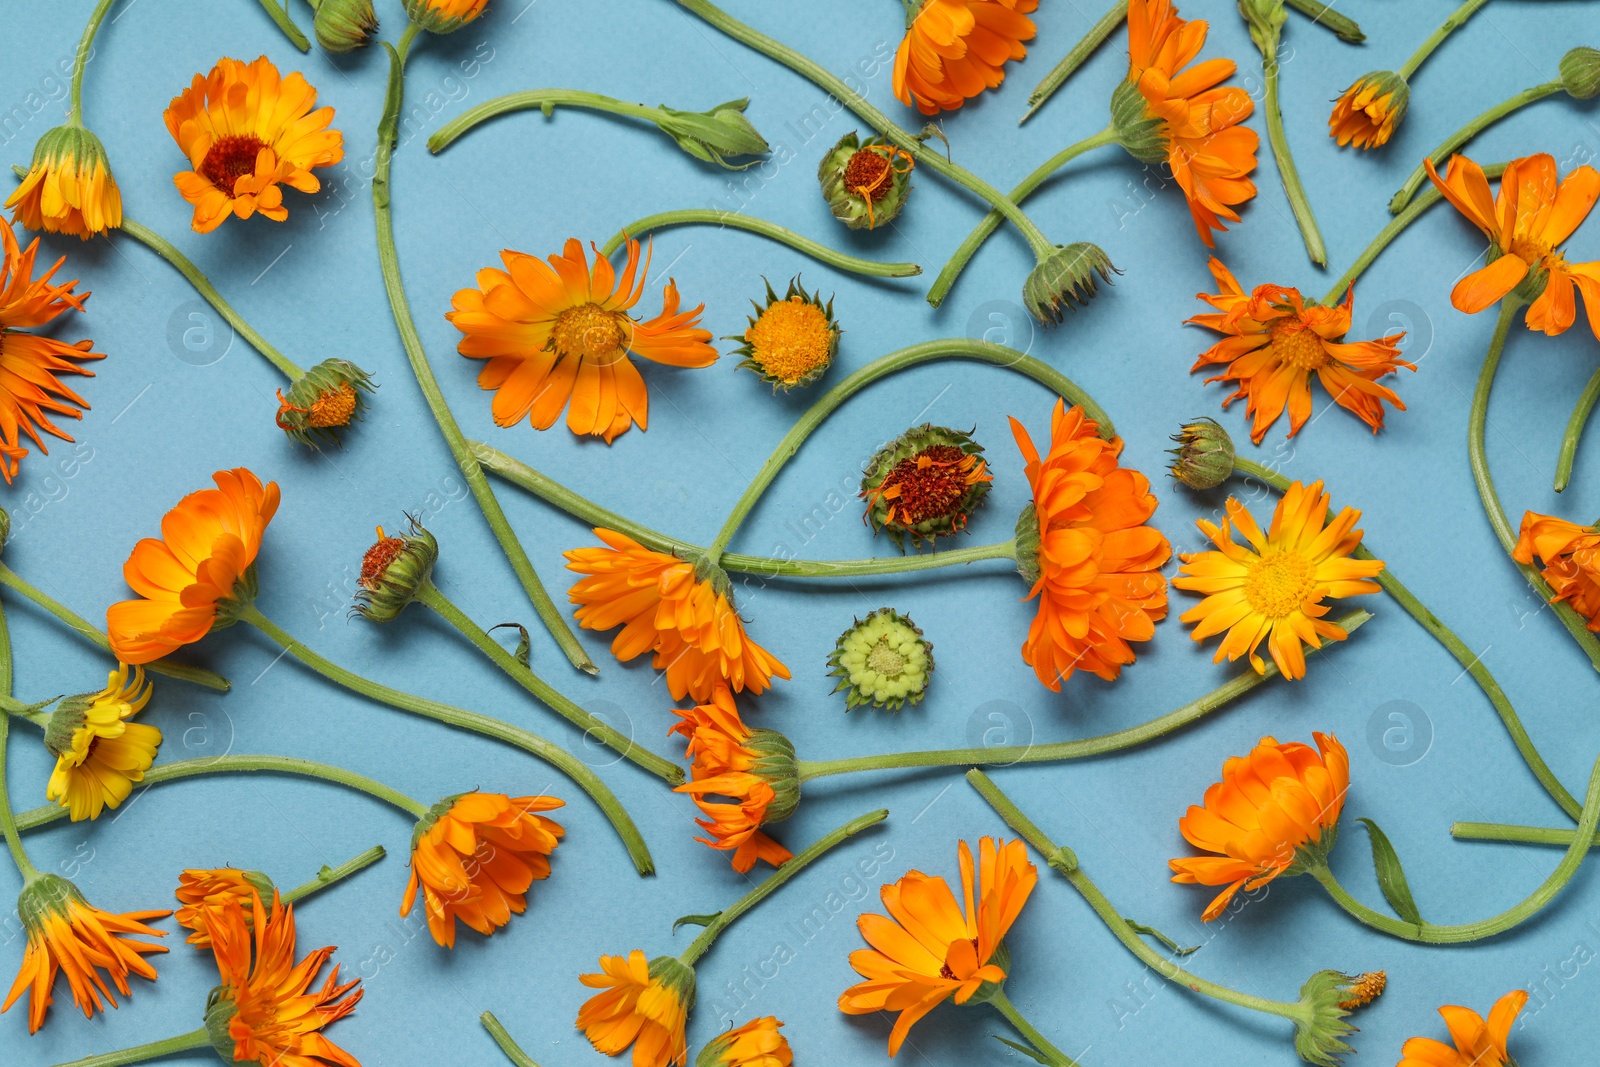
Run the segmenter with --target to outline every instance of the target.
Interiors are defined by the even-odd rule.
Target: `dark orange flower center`
[[[1274,351],[1282,363],[1307,371],[1316,370],[1332,362],[1332,358],[1323,347],[1322,338],[1298,318],[1292,316],[1282,320],[1271,327],[1269,334]]]
[[[620,357],[625,350],[628,332],[624,324],[632,325],[625,316],[590,302],[562,311],[552,328],[551,343],[559,354],[609,362]]]
[[[1245,596],[1254,610],[1270,619],[1284,619],[1312,599],[1315,590],[1314,569],[1311,561],[1302,555],[1269,548],[1261,558],[1249,566],[1244,588]]]
[[[934,518],[951,517],[960,522],[959,506],[972,480],[970,475],[979,460],[955,445],[934,445],[897,463],[879,487],[878,494],[881,498],[895,501],[892,517],[904,525],[912,526]]]
[[[888,194],[891,184],[889,177],[891,168],[889,160],[885,155],[871,147],[865,147],[856,151],[847,162],[844,177],[845,185],[850,191],[876,202],[881,200]]]
[[[407,544],[403,538],[384,537],[382,527],[378,527],[379,540],[364,554],[359,582],[364,588],[376,590],[378,586],[378,581],[389,566],[400,554]]]
[[[348,425],[357,408],[358,396],[353,384],[346,382],[341,384],[335,389],[326,391],[317,397],[309,410],[309,425],[316,428],[339,427]]]
[[[218,139],[209,150],[198,168],[199,174],[225,193],[233,194],[237,178],[254,173],[257,157],[261,149],[268,147],[267,143],[252,135],[228,135]]]

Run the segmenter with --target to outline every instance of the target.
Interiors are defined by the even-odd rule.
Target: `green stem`
[[[111,651],[109,639],[105,633],[19,576],[6,565],[0,561],[0,584],[19,593],[60,620],[86,640],[107,652]],[[209,670],[159,660],[146,665],[147,671],[223,692],[229,691],[232,685],[227,679]]]
[[[1347,43],[1364,43],[1366,36],[1357,23],[1352,19],[1336,11],[1329,5],[1316,0],[1286,0],[1288,6],[1311,18],[1316,23],[1334,32],[1339,39]]]
[[[417,591],[416,600],[436,612],[535,698],[592,737],[616,751],[623,757],[674,786],[683,783],[684,773],[678,765],[645,749],[560,693],[503,648],[431,582],[425,582]]]
[[[0,715],[0,833],[4,833],[11,855],[26,885],[40,877],[40,873],[28,857],[22,845],[10,799],[7,773],[9,732],[11,715]],[[2,605],[0,605],[0,693],[10,697],[13,685],[12,649],[8,626]]]
[[[1477,822],[1456,822],[1451,825],[1451,835],[1458,839],[1548,845],[1570,847],[1577,838],[1577,831],[1571,828],[1560,829]],[[1591,847],[1600,846],[1600,834],[1591,841]]]
[[[1516,709],[1485,664],[1448,626],[1433,613],[1402,583],[1385,561],[1384,569],[1376,578],[1381,587],[1448,651],[1474,680],[1495,709],[1518,751],[1533,774],[1553,800],[1575,821],[1579,816],[1582,806],[1562,784],[1537,750],[1521,721]],[[1235,473],[1262,481],[1282,493],[1289,488],[1289,480],[1281,474],[1252,461],[1240,458],[1235,460]],[[1380,559],[1363,542],[1352,554],[1360,560]]]
[[[281,4],[276,0],[259,0],[261,6],[294,46],[303,53],[309,52],[310,44],[308,40],[291,19],[287,9],[287,0]]]
[[[1444,165],[1448,158],[1484,129],[1521,108],[1562,90],[1564,85],[1558,80],[1532,87],[1485,111],[1455,132],[1427,156],[1436,168]],[[1419,163],[1389,203],[1389,212],[1398,214],[1428,178],[1424,163]]]
[[[732,905],[718,913],[678,958],[684,964],[691,967],[707,952],[718,936],[738,919],[817,859],[839,844],[887,818],[889,813],[886,808],[863,814],[835,829],[781,865],[770,875]]]
[[[1561,862],[1546,880],[1522,902],[1493,917],[1470,923],[1449,925],[1413,924],[1379,913],[1358,901],[1345,890],[1325,864],[1307,870],[1348,914],[1375,930],[1403,940],[1432,944],[1456,944],[1474,941],[1504,933],[1535,915],[1560,893],[1580,867],[1594,839],[1600,820],[1600,760],[1596,760],[1591,774],[1581,816],[1574,836]]]
[[[1554,482],[1555,492],[1563,492],[1570,482],[1577,449],[1588,420],[1600,396],[1600,369],[1597,369],[1579,396],[1568,422],[1562,440]]]
[[[1020,763],[1050,762],[1095,757],[1141,745],[1201,719],[1229,704],[1232,700],[1279,676],[1275,664],[1268,663],[1264,674],[1248,669],[1210,692],[1157,719],[1124,730],[1085,739],[1051,743],[925,751],[839,759],[827,761],[798,760],[799,780],[803,783],[818,778],[847,773],[947,766],[1008,766]],[[1353,632],[1373,616],[1358,609],[1335,621],[1348,632]]]
[[[1486,451],[1486,428],[1488,404],[1494,380],[1510,327],[1523,304],[1512,294],[1501,300],[1501,308],[1475,391],[1469,417],[1469,460],[1484,510],[1492,528],[1508,555],[1514,552],[1517,538],[1498,495],[1488,463]],[[1534,564],[1516,563],[1529,584],[1547,601],[1557,617],[1573,636],[1596,670],[1600,670],[1600,640],[1586,628],[1585,621],[1567,603],[1554,601],[1554,592]]]
[[[427,142],[430,153],[439,153],[478,125],[505,114],[537,108],[549,116],[556,106],[581,108],[644,120],[658,126],[669,118],[663,109],[630,103],[604,95],[578,90],[546,88],[516,92],[497,97],[466,111],[440,128]]]
[[[883,378],[919,364],[950,358],[972,359],[1007,366],[1041,382],[1068,401],[1079,406],[1096,422],[1102,437],[1109,438],[1115,434],[1111,422],[1093,398],[1064,375],[1013,349],[976,340],[954,338],[924,342],[892,352],[849,375],[816,401],[785,435],[739,500],[707,552],[709,563],[716,564],[734,534],[769,484],[807,438],[834,410],[863,388]],[[696,3],[700,0],[679,0],[686,3]]]
[[[1130,0],[1115,0],[1112,6],[1089,30],[1086,34],[1046,76],[1031,93],[1028,101],[1029,108],[1019,121],[1019,125],[1024,123],[1047,102],[1050,97],[1099,49],[1116,29],[1126,23]]]
[[[1397,71],[1401,78],[1408,80],[1422,64],[1452,32],[1462,25],[1489,0],[1465,0],[1417,49]]]
[[[1315,266],[1324,267],[1327,261],[1325,245],[1291,153],[1283,123],[1279,95],[1280,65],[1277,58],[1278,35],[1274,33],[1269,42],[1263,42],[1264,105],[1270,146],[1295,219],[1300,230],[1308,256]]]
[[[413,318],[404,287],[394,235],[390,185],[393,153],[397,143],[399,116],[404,96],[404,62],[420,28],[414,22],[408,25],[397,47],[385,45],[391,59],[386,99],[379,127],[372,187],[380,266],[393,317],[413,372],[434,419],[485,518],[542,622],[573,665],[588,674],[599,673],[539,578],[499,504],[486,477],[471,452],[439,386]]]
[[[488,1032],[500,1049],[515,1067],[539,1067],[539,1065],[521,1049],[498,1020],[491,1012],[485,1011],[480,1016],[480,1022]]]
[[[990,211],[973,229],[943,267],[927,295],[927,302],[934,307],[939,306],[971,258],[1000,224],[1002,217],[998,211]],[[1010,200],[1020,204],[1042,184],[1069,162],[1085,152],[1118,142],[1115,127],[1109,126],[1103,130],[1065,148],[1035,169],[1007,194]],[[1126,13],[1126,0],[1122,0],[1122,8]]]
[[[82,127],[82,86],[87,63],[96,35],[115,0],[99,0],[84,30],[75,56],[70,95],[70,110],[69,125]]]
[[[385,686],[340,667],[306,647],[266,617],[253,604],[240,609],[238,619],[251,624],[307,666],[338,685],[399,710],[438,721],[455,728],[478,733],[526,751],[561,771],[583,790],[603,812],[624,843],[640,875],[654,873],[653,860],[635,824],[618,799],[592,769],[563,748],[528,731],[489,716],[437,702]]]
[[[997,987],[987,1000],[1024,1038],[1052,1067],[1078,1067],[1077,1061],[1063,1052],[1047,1039],[1035,1028],[1007,998],[1002,987]]]
[[[683,209],[649,215],[626,226],[602,246],[601,255],[609,257],[630,238],[637,239],[650,232],[678,225],[714,225],[755,233],[792,248],[838,270],[864,276],[894,278],[921,275],[921,265],[908,262],[883,262],[856,257],[836,250],[779,225],[759,218],[713,209]]]
[[[335,867],[323,867],[313,879],[287,892],[279,894],[283,904],[290,904],[306,898],[329,887],[385,858],[386,850],[381,846],[375,846]]]
[[[59,1065],[57,1067],[123,1067],[183,1052],[212,1047],[208,1029],[202,1027],[191,1032],[166,1039],[126,1049],[83,1058]]]

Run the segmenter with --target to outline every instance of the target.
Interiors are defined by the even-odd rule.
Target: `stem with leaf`
[[[629,239],[640,239],[645,234],[673,226],[688,225],[712,225],[751,232],[788,246],[824,264],[838,270],[863,276],[892,278],[916,276],[922,273],[921,265],[908,262],[884,262],[866,259],[840,252],[789,229],[759,218],[713,209],[683,209],[648,215],[624,227],[601,247],[600,254],[608,258]]]
[[[1032,1046],[1034,1059],[1051,1067],[1079,1067],[1077,1062],[1054,1045],[1016,1009],[1005,994],[1003,986],[997,986],[986,1001],[997,1010],[1025,1039]]]

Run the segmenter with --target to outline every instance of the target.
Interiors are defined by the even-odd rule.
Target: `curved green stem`
[[[1278,36],[1273,34],[1269,49],[1262,41],[1263,67],[1265,92],[1263,105],[1268,129],[1268,138],[1280,176],[1309,258],[1317,267],[1325,267],[1327,260],[1325,245],[1290,150],[1282,118],[1279,89],[1280,65],[1277,58]]]
[[[644,234],[669,227],[683,225],[713,225],[752,232],[788,246],[822,263],[838,270],[864,276],[894,278],[921,275],[922,266],[907,262],[883,262],[861,258],[838,251],[786,228],[759,218],[713,209],[684,209],[648,215],[624,227],[601,247],[600,253],[608,258],[629,239],[638,239]]]
[[[540,1067],[517,1044],[492,1012],[485,1011],[480,1016],[480,1021],[500,1049],[515,1067]]]
[[[254,626],[298,660],[340,686],[397,709],[492,738],[521,749],[552,765],[579,786],[600,808],[623,841],[640,875],[654,873],[653,860],[638,830],[622,804],[593,770],[566,750],[537,735],[494,718],[397,690],[351,672],[315,653],[272,622],[252,604],[239,609],[239,620]]]
[[[1333,32],[1345,43],[1362,43],[1367,39],[1359,24],[1352,19],[1334,10],[1330,5],[1317,0],[1286,0],[1287,6],[1293,8],[1312,19],[1317,24]]]
[[[1532,87],[1485,111],[1455,132],[1426,157],[1437,169],[1481,131],[1519,109],[1562,90],[1564,85],[1558,80]],[[1424,163],[1419,163],[1389,203],[1390,212],[1398,215],[1428,178]]]
[[[987,1001],[996,1009],[1052,1067],[1078,1067],[1077,1061],[1063,1052],[1047,1039],[1021,1013],[1007,998],[1002,987],[997,987]]]
[[[82,86],[87,63],[96,35],[115,0],[99,0],[83,32],[75,57],[71,83],[69,124],[82,127]]]
[[[660,108],[630,103],[600,94],[577,90],[547,88],[515,92],[494,98],[468,110],[445,124],[430,137],[427,143],[430,152],[439,153],[472,129],[499,116],[524,110],[539,109],[548,117],[556,106],[580,108],[640,119],[658,125],[669,116]]]
[[[40,877],[40,873],[29,858],[21,842],[10,799],[7,773],[9,737],[11,714],[0,715],[0,833],[4,833],[11,855],[26,885]],[[0,692],[9,697],[12,690],[13,676],[12,649],[8,626],[2,605],[0,605]]]
[[[718,936],[738,919],[817,859],[839,844],[887,818],[889,813],[886,808],[861,815],[837,828],[785,862],[763,881],[733,904],[719,912],[678,958],[684,964],[691,967],[707,952]]]
[[[1579,442],[1597,401],[1600,397],[1600,369],[1597,369],[1580,394],[1568,422],[1562,439],[1554,481],[1555,492],[1563,492],[1569,484]]]
[[[991,211],[978,223],[948,260],[927,294],[927,302],[934,307],[939,306],[971,258],[1001,223],[1002,217],[998,211]],[[1118,142],[1115,127],[1109,126],[1099,132],[1063,149],[1029,174],[1008,194],[1009,200],[1020,204],[1042,184],[1069,162],[1085,152]],[[1125,15],[1127,3],[1123,0],[1122,7]]]
[[[196,1030],[170,1038],[126,1049],[83,1058],[59,1065],[57,1067],[123,1067],[183,1052],[211,1047],[211,1040],[207,1029],[203,1026]]]
[[[1041,382],[1068,401],[1079,406],[1096,422],[1101,436],[1109,438],[1115,434],[1111,422],[1093,398],[1065,376],[1038,361],[1010,348],[976,340],[953,338],[920,343],[889,353],[845,378],[815,402],[785,435],[739,500],[707,552],[709,563],[716,564],[733,535],[770,483],[807,438],[834,410],[863,388],[883,378],[913,366],[942,359],[955,358],[972,359],[1010,367]]]
[[[1019,125],[1024,123],[1047,102],[1050,97],[1100,48],[1115,30],[1126,23],[1130,0],[1115,0],[1111,8],[1095,22],[1084,36],[1041,81],[1029,96],[1029,108],[1019,121]]]
[[[419,30],[415,23],[408,24],[398,47],[385,45],[391,59],[386,99],[380,123],[372,187],[380,267],[394,320],[412,370],[437,425],[495,537],[545,627],[574,666],[590,675],[599,673],[540,580],[504,514],[483,471],[476,462],[438,384],[413,318],[403,283],[394,232],[390,188],[393,153],[397,143],[399,117],[404,97],[404,61]]]
[[[107,635],[71,610],[20,577],[5,564],[0,561],[0,584],[19,593],[60,620],[86,640],[108,653],[112,650]],[[145,666],[147,671],[223,692],[229,691],[232,685],[226,678],[206,669],[159,660]]]
[[[385,858],[387,853],[383,846],[375,846],[335,867],[323,867],[314,878],[280,895],[281,903],[288,904],[297,902],[334,885]]]
[[[678,765],[645,749],[563,695],[503,648],[430,581],[423,584],[416,593],[416,600],[434,611],[470,641],[508,675],[538,700],[592,737],[611,748],[624,758],[675,786],[683,783],[684,773]]]
[[[1451,33],[1462,25],[1489,0],[1465,0],[1417,49],[1396,72],[1404,79],[1409,79],[1422,64],[1443,41]]]
[[[1521,843],[1570,847],[1577,838],[1577,831],[1571,828],[1561,829],[1478,822],[1456,822],[1451,825],[1451,835],[1457,839],[1515,843]],[[1600,834],[1591,840],[1591,847],[1600,846]]]
[[[1205,695],[1151,721],[1124,730],[1085,739],[1051,743],[925,751],[838,759],[827,761],[798,760],[798,777],[802,783],[823,777],[847,773],[952,766],[1008,766],[1020,763],[1054,762],[1100,756],[1141,745],[1208,716],[1244,694],[1278,676],[1276,665],[1268,662],[1264,674],[1248,669]],[[1373,616],[1358,609],[1336,620],[1336,624],[1351,634]]]

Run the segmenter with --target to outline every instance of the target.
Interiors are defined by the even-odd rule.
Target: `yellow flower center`
[[[1537,264],[1547,256],[1552,255],[1552,249],[1548,245],[1525,236],[1518,235],[1513,238],[1513,243],[1507,254],[1515,255],[1531,265]]]
[[[1296,611],[1313,596],[1315,585],[1312,563],[1303,556],[1269,547],[1266,553],[1249,567],[1244,587],[1244,594],[1254,611],[1270,619],[1282,619]]]
[[[225,193],[232,194],[238,177],[254,174],[257,156],[260,150],[269,146],[264,141],[253,135],[228,135],[218,139],[207,152],[198,169],[199,174]]]
[[[1274,325],[1270,331],[1271,345],[1281,363],[1306,371],[1316,370],[1332,362],[1332,358],[1323,347],[1322,338],[1297,318],[1290,318]]]
[[[833,331],[823,310],[798,295],[769,305],[745,332],[744,339],[750,345],[753,359],[770,376],[788,385],[827,365],[832,355]]]
[[[866,657],[866,665],[879,676],[894,679],[905,669],[906,661],[903,655],[888,645],[888,636],[881,637]]]
[[[625,352],[631,321],[627,317],[591,302],[568,309],[560,314],[552,330],[551,342],[557,352],[567,356],[576,356],[593,361],[612,362]]]
[[[309,412],[308,425],[318,428],[339,427],[348,425],[356,410],[358,399],[357,391],[349,382],[339,384],[338,388],[322,393],[312,404]]]

